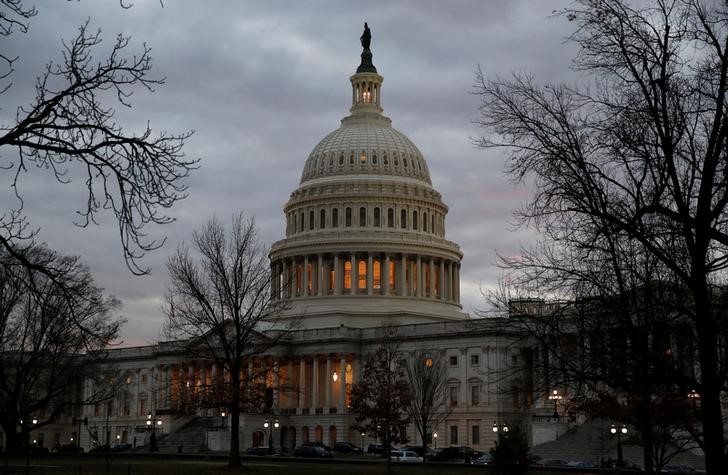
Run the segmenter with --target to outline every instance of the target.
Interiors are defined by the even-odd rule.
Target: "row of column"
[[[351,356],[343,353],[312,356],[281,361],[267,356],[248,360],[244,365],[241,376],[244,386],[252,379],[262,382],[266,391],[271,391],[269,404],[273,407],[300,414],[321,412],[325,413],[340,412],[348,405],[351,387],[358,377],[356,370],[359,364],[358,360]],[[197,362],[168,365],[160,368],[160,403],[164,406],[157,409],[183,410],[198,405],[206,397],[206,393],[222,389],[222,383],[229,383],[230,377],[227,369],[213,363]],[[210,395],[211,400],[216,399]]]
[[[434,299],[456,303],[460,301],[459,275],[460,265],[459,261],[437,258],[430,256],[399,254],[395,256],[387,252],[374,253],[368,252],[305,255],[279,259],[271,263],[273,299],[280,299],[351,294],[418,297]]]

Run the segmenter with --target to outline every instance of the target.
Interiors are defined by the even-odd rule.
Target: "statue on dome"
[[[371,33],[369,28],[366,22],[365,21],[364,27],[364,31],[360,39],[362,47],[366,50],[370,49],[371,37]]]

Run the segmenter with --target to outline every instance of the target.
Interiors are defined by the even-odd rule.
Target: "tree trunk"
[[[240,414],[240,370],[239,365],[231,365],[231,397],[230,402],[231,426],[230,449],[228,466],[232,467],[236,467],[240,466],[239,434]]]

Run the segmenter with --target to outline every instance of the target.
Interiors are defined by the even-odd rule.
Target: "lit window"
[[[431,367],[433,366],[433,362],[432,358],[428,357],[425,360],[425,366],[427,367]]]
[[[395,291],[396,290],[395,269],[395,262],[390,260],[388,264],[389,266],[389,283],[391,291]]]
[[[364,164],[366,161],[367,157],[365,151],[362,151],[359,158],[360,162],[360,164]]]
[[[365,260],[360,260],[358,264],[358,274],[357,278],[358,282],[358,289],[366,289],[367,268],[367,264]]]
[[[347,289],[351,289],[351,262],[352,261],[348,260],[344,262],[344,288]]]
[[[379,289],[382,287],[381,286],[380,264],[379,260],[374,260],[373,265],[373,288],[375,289]]]
[[[367,88],[367,90],[363,92],[363,102],[366,103],[370,103],[371,101],[371,92],[369,88]]]

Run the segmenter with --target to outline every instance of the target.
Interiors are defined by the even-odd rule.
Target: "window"
[[[320,210],[319,228],[321,229],[325,229],[326,223],[326,211],[323,209]]]
[[[139,402],[139,411],[138,415],[141,416],[146,417],[147,413],[147,403],[146,399],[140,399]]]
[[[332,219],[331,227],[335,228],[338,227],[338,208],[334,208],[332,211],[332,216],[331,221]]]
[[[418,213],[417,211],[413,211],[412,218],[412,229],[414,230],[418,230]]]
[[[449,358],[449,362],[450,366],[457,366],[458,364],[458,360],[457,356],[450,356]]]
[[[473,425],[471,428],[471,443],[472,445],[476,445],[480,444],[480,434],[479,425]]]
[[[423,230],[424,232],[428,232],[428,224],[427,213],[423,213]]]
[[[347,289],[351,289],[351,271],[352,269],[350,260],[346,260],[344,264],[344,288]]]
[[[374,260],[373,263],[373,288],[376,289],[380,289],[381,287],[381,272],[380,261],[378,260]]]
[[[449,405],[452,406],[457,406],[458,402],[458,387],[455,385],[453,385],[449,387]]]
[[[360,162],[362,165],[366,163],[367,157],[366,152],[364,151],[362,151],[359,158]]]
[[[300,226],[299,231],[302,232],[304,231],[304,223],[305,215],[302,211],[300,214]]]
[[[361,207],[359,211],[359,227],[365,227],[366,225],[366,209],[365,207]]]
[[[394,226],[394,210],[391,208],[388,209],[387,221],[387,225],[389,228],[393,228]]]
[[[396,290],[395,268],[395,262],[390,260],[388,263],[389,267],[389,278],[390,292],[395,292]]]
[[[480,385],[472,385],[471,388],[471,405],[476,406],[479,404],[480,389]]]
[[[367,271],[367,262],[361,259],[358,263],[358,273],[357,277],[358,283],[357,289],[366,289]]]
[[[350,207],[347,207],[345,213],[345,223],[346,227],[351,227],[352,223],[352,211]]]
[[[458,428],[456,425],[452,425],[451,427],[450,425],[450,445],[458,445]]]
[[[401,217],[400,221],[401,223],[401,228],[406,229],[407,227],[407,211],[403,209],[402,211],[401,209]]]
[[[309,215],[309,230],[313,230],[314,228],[314,211],[312,210],[310,210]]]
[[[374,226],[376,227],[380,227],[381,223],[380,222],[380,208],[376,207],[374,209]]]
[[[474,354],[470,355],[470,360],[471,366],[478,366],[479,364],[479,355],[477,354]]]
[[[434,215],[431,215],[431,232],[435,233],[435,219]]]
[[[141,376],[141,384],[147,384],[147,374],[145,373],[144,372]]]

